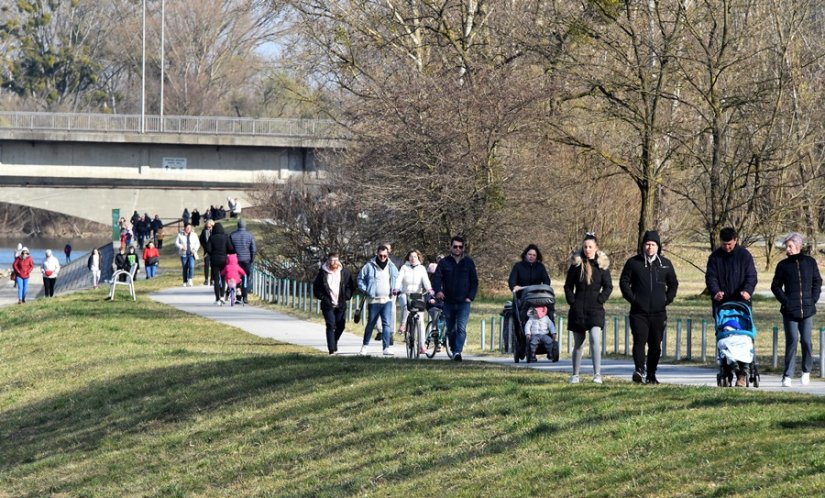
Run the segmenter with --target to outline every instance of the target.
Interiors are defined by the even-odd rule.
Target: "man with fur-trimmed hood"
[[[661,354],[661,344],[667,320],[666,306],[673,302],[677,293],[678,281],[672,263],[661,255],[662,251],[659,234],[652,230],[644,233],[640,253],[628,259],[622,271],[620,279],[620,288],[623,296],[631,305],[629,321],[633,336],[633,353],[635,368],[632,378],[633,382],[659,384],[655,374]],[[645,364],[645,344],[648,349],[646,365]]]

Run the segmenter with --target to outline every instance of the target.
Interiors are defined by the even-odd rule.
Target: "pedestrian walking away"
[[[209,254],[206,249],[210,237],[215,223],[212,219],[206,221],[204,228],[199,236],[199,242],[204,252],[203,256],[204,276],[204,285],[214,285],[213,279],[210,278],[211,264],[211,259]]]
[[[45,252],[45,257],[43,263],[42,261],[41,270],[43,279],[44,293],[44,297],[53,297],[56,283],[61,267],[58,259],[53,254],[51,250],[47,249]]]
[[[802,363],[800,384],[808,386],[813,365],[812,344],[812,334],[813,318],[821,292],[822,280],[816,260],[812,257],[801,253],[804,241],[799,233],[790,233],[783,241],[788,257],[777,264],[771,287],[772,292],[780,304],[780,311],[782,315],[785,337],[784,371],[781,383],[782,387],[791,387],[794,374],[797,345],[801,343]]]
[[[320,301],[321,311],[325,319],[326,341],[329,354],[335,354],[338,350],[338,342],[344,331],[346,323],[346,315],[347,303],[352,297],[355,291],[355,283],[350,272],[341,264],[338,252],[331,252],[319,270],[314,282],[313,289],[314,297]]]
[[[229,235],[235,252],[237,255],[239,264],[247,274],[246,285],[241,285],[242,298],[244,303],[248,303],[248,296],[249,292],[252,287],[252,277],[253,279],[252,267],[257,251],[256,242],[252,233],[247,230],[247,223],[245,219],[239,219],[237,223],[237,229]]]
[[[358,276],[358,289],[366,295],[368,316],[361,349],[359,354],[364,355],[368,354],[368,346],[372,331],[380,315],[382,323],[382,336],[383,354],[388,357],[393,355],[390,345],[392,331],[391,326],[393,301],[392,297],[398,275],[398,268],[389,261],[389,252],[386,246],[381,245],[377,248],[376,256],[368,261],[360,270]]]
[[[183,286],[192,286],[196,259],[197,259],[197,252],[200,247],[200,243],[198,237],[193,233],[191,224],[186,224],[183,231],[178,234],[175,241],[175,245],[178,250],[181,261]]]
[[[565,282],[564,289],[567,301],[570,307],[568,315],[568,329],[574,334],[573,365],[573,373],[569,380],[571,384],[580,382],[579,376],[585,335],[589,335],[589,343],[593,366],[593,382],[601,384],[601,337],[605,322],[604,304],[612,293],[612,283],[609,267],[609,258],[603,251],[599,250],[596,235],[588,231],[584,238],[581,249],[572,254]]]
[[[215,223],[205,249],[210,256],[212,277],[214,282],[213,287],[216,305],[223,305],[226,287],[226,283],[221,277],[221,273],[224,269],[228,260],[228,255],[236,252],[230,239],[225,233],[221,223]]]
[[[454,353],[453,360],[462,362],[462,353],[466,338],[466,329],[472,302],[475,298],[478,290],[478,279],[476,267],[474,262],[466,253],[466,244],[463,238],[455,235],[451,240],[450,247],[450,255],[440,260],[433,275],[432,286],[437,301],[443,300],[443,313],[446,323],[449,346]]]
[[[633,337],[633,356],[635,369],[631,379],[637,383],[659,384],[656,373],[661,354],[661,345],[667,319],[666,308],[676,297],[678,286],[678,280],[672,263],[662,255],[662,248],[659,234],[655,231],[646,231],[643,236],[640,253],[628,259],[623,268],[620,278],[620,287],[622,295],[630,304],[629,322]],[[644,353],[647,345],[647,357]]]
[[[64,250],[65,260],[66,264],[70,263],[71,259],[72,247],[70,243],[68,243],[64,246]]]

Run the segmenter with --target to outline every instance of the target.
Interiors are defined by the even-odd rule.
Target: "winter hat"
[[[722,326],[723,329],[732,330],[742,330],[742,327],[738,320],[734,319],[730,319],[726,321],[725,321]]]
[[[245,219],[239,219],[237,225],[239,229],[246,229],[246,223]]]
[[[657,244],[657,254],[661,254],[662,248],[660,238],[658,232],[654,230],[649,230],[644,233],[642,241],[642,247],[646,242],[651,241]]]

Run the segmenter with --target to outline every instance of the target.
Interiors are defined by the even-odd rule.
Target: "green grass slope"
[[[140,283],[138,303],[121,298],[108,303],[102,290],[0,309],[0,496],[422,496],[817,496],[825,493],[825,404],[822,399],[792,394],[723,389],[638,386],[620,381],[570,386],[563,376],[479,364],[334,357],[263,339],[151,302],[145,292],[177,282],[174,275]]]

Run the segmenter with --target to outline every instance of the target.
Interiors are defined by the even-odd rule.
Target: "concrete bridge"
[[[58,212],[110,225],[112,209],[117,208],[128,217],[135,210],[170,218],[179,217],[184,208],[203,210],[213,204],[225,206],[227,197],[238,198],[244,208],[253,203],[247,192],[263,181],[283,182],[296,175],[323,182],[325,172],[316,155],[318,150],[341,148],[346,144],[340,128],[330,121],[315,120],[164,116],[0,112],[0,201]]]

